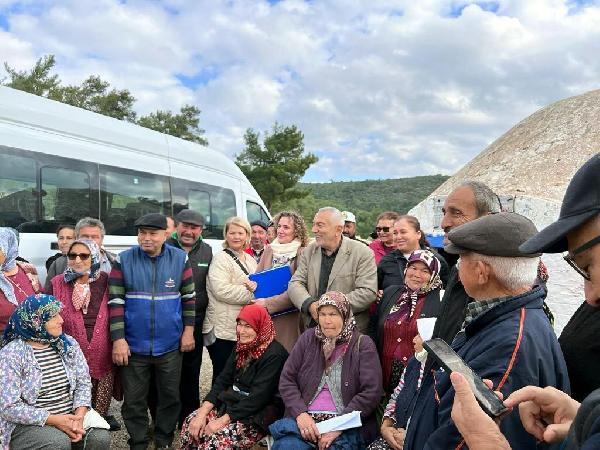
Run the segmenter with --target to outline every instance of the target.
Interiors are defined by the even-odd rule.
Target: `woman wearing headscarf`
[[[308,233],[303,217],[297,213],[290,211],[283,211],[276,215],[273,220],[277,233],[277,238],[265,247],[256,271],[260,272],[275,267],[288,265],[293,275],[297,267],[300,254],[308,243]],[[290,353],[300,334],[300,313],[291,302],[286,291],[276,296],[256,299],[255,302],[265,307],[271,315],[277,335],[277,339]]]
[[[80,239],[73,242],[67,250],[67,270],[52,279],[50,291],[63,305],[62,314],[64,321],[63,330],[78,342],[86,358],[92,381],[92,406],[102,415],[107,415],[113,393],[114,374],[112,360],[112,346],[109,329],[108,294],[108,275],[100,270],[100,249],[94,241],[87,239]]]
[[[62,332],[61,303],[50,295],[39,294],[27,297],[14,311],[5,330],[0,353],[0,447],[4,449],[48,448],[57,449],[83,448],[84,442],[86,449],[107,449],[111,443],[108,431],[94,428],[84,431],[83,426],[84,417],[91,405],[90,391],[91,384],[85,357],[76,341]]]
[[[427,250],[414,250],[408,258],[404,274],[404,284],[400,286],[391,286],[386,289],[371,319],[369,330],[371,336],[377,344],[383,371],[383,385],[388,397],[398,384],[401,375],[408,361],[414,355],[413,338],[418,334],[417,327],[417,319],[423,317],[437,317],[440,304],[440,291],[442,284],[439,274],[440,270],[440,263],[433,253]]]
[[[318,445],[319,449],[327,448],[334,449],[363,448],[378,435],[374,412],[381,398],[381,370],[375,345],[369,337],[358,332],[349,303],[345,295],[339,292],[331,291],[321,296],[317,304],[318,325],[304,332],[294,347],[281,375],[279,389],[286,408],[286,418],[278,421],[269,428],[275,441],[273,449],[308,449]],[[341,432],[337,431],[320,434],[316,426],[318,422],[344,414],[359,410],[363,426]]]
[[[252,304],[243,307],[237,317],[236,333],[237,337],[235,349],[230,355],[223,370],[218,377],[200,407],[185,420],[181,433],[181,448],[186,450],[197,449],[249,449],[268,432],[268,426],[282,415],[283,408],[276,396],[279,377],[288,354],[281,344],[274,340],[275,332],[272,321],[267,311],[261,306]]]
[[[10,317],[16,308],[27,296],[32,295],[38,292],[34,287],[27,274],[23,268],[17,264],[18,252],[18,239],[14,231],[10,228],[4,227],[0,227],[0,333],[3,333]]]

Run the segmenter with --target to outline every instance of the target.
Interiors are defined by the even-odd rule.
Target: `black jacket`
[[[214,404],[220,413],[229,415],[232,422],[237,421],[258,425],[263,420],[256,420],[256,416],[262,414],[266,408],[277,401],[278,387],[280,375],[288,355],[284,347],[274,340],[259,359],[251,361],[245,369],[236,370],[236,350],[232,351],[223,370],[219,375],[204,400]],[[279,415],[283,413],[282,403]],[[231,388],[235,385],[238,392]]]
[[[394,250],[382,258],[377,266],[378,288],[380,290],[384,290],[393,285],[404,285],[404,271],[406,266],[407,260],[399,250]],[[422,248],[432,252],[440,262],[440,277],[444,286],[447,284],[449,275],[449,267],[445,259],[437,252],[430,248]]]
[[[400,286],[394,285],[384,290],[383,296],[377,306],[376,313],[370,318],[369,329],[369,336],[373,339],[377,346],[379,352],[381,353],[383,346],[383,337],[385,320],[389,314],[393,305],[395,304],[404,286]],[[428,293],[425,298],[425,302],[418,318],[434,317],[438,316],[440,309],[440,290],[436,289]]]
[[[580,402],[592,392],[600,387],[600,379],[598,375],[600,371],[600,330],[600,309],[583,302],[563,330],[559,340],[567,366],[571,383],[572,397]]]
[[[206,287],[206,279],[209,267],[212,260],[212,248],[201,239],[192,250],[188,253],[188,258],[190,262],[192,269],[196,295],[196,322],[200,327],[204,319],[208,303],[208,297]],[[170,245],[185,251],[177,240],[171,237],[165,242]]]

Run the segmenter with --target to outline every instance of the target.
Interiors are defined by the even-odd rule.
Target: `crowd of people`
[[[121,426],[108,410],[112,399],[122,400],[121,412],[132,449],[146,449],[153,439],[156,448],[170,448],[178,429],[182,449],[250,449],[267,436],[274,449],[461,449],[600,448],[599,384],[593,371],[594,347],[578,343],[576,327],[593,326],[577,313],[560,342],[553,329],[553,317],[546,303],[548,273],[540,258],[543,252],[569,252],[565,259],[585,280],[586,301],[597,308],[600,298],[600,153],[581,168],[568,188],[558,221],[540,232],[526,216],[502,211],[498,196],[482,182],[464,181],[445,200],[441,226],[445,233],[443,249],[432,249],[416,217],[385,210],[374,223],[377,238],[370,241],[356,236],[356,215],[327,206],[315,211],[311,237],[301,214],[282,210],[268,223],[230,216],[224,224],[223,249],[215,254],[202,237],[205,218],[189,208],[172,217],[153,212],[136,220],[138,244],[116,255],[103,249],[104,227],[100,220],[88,217],[57,229],[58,250],[46,263],[48,276],[42,287],[34,267],[19,254],[18,231],[0,227],[0,448],[108,449],[111,431]],[[432,337],[444,340],[492,388],[509,409],[504,416],[491,418],[483,411],[463,374],[444,372],[439,360],[425,349],[419,331],[419,319],[434,320]],[[257,282],[249,275],[288,265],[291,275],[287,289],[270,297],[257,297]],[[320,422],[358,411],[361,425],[321,432]],[[204,347],[211,358],[213,374],[209,393],[201,400],[199,381]]]

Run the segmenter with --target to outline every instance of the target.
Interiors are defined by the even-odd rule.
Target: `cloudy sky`
[[[78,83],[90,74],[98,74],[118,88],[128,88],[137,99],[136,110],[141,114],[161,108],[177,110],[184,103],[196,104],[202,110],[201,123],[213,148],[232,156],[242,150],[244,129],[267,130],[275,122],[295,124],[304,132],[306,148],[321,158],[307,173],[304,181],[354,180],[388,178],[440,173],[451,174],[521,119],[553,101],[600,87],[600,1],[522,0],[483,1],[439,0],[168,0],[160,1],[72,0],[0,0],[0,59],[19,69],[29,69],[40,55],[56,54],[58,74],[65,83]]]

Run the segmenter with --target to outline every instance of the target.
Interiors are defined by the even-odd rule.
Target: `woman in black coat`
[[[408,257],[413,251],[421,249],[428,250],[433,253],[440,263],[440,277],[444,286],[448,282],[449,268],[445,259],[434,250],[430,248],[424,233],[422,232],[419,221],[416,217],[408,215],[402,215],[394,222],[393,231],[395,250],[384,256],[379,263],[377,268],[378,284],[378,289],[383,290],[391,286],[404,284],[404,272]]]
[[[236,346],[199,409],[186,418],[181,433],[181,449],[187,450],[232,448],[243,449],[250,448],[267,434],[268,426],[283,415],[283,404],[277,395],[279,378],[288,354],[284,347],[275,340],[275,331],[269,314],[264,307],[254,304],[243,307],[237,318],[237,339]]]

